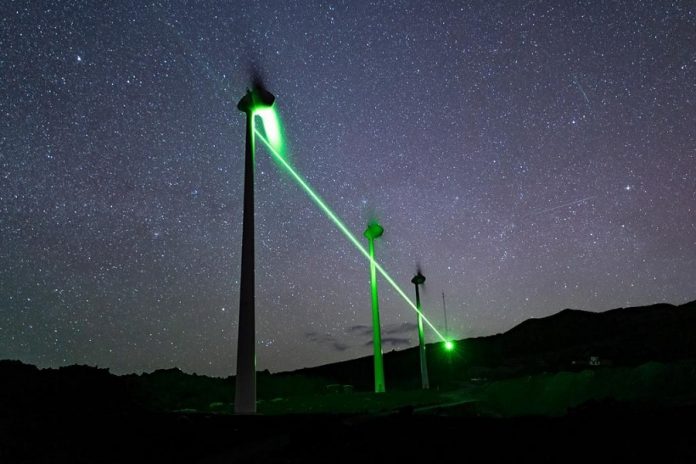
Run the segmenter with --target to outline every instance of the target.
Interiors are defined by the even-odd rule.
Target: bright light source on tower
[[[444,346],[447,351],[451,351],[454,349],[454,345],[453,342],[449,341],[446,341]]]
[[[268,106],[255,109],[254,114],[260,117],[262,121],[263,130],[268,141],[274,149],[280,153],[284,153],[283,146],[283,141],[280,122],[277,112],[273,106]]]

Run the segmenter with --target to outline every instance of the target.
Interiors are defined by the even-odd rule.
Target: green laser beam
[[[371,257],[369,253],[338,217],[323,200],[307,183],[272,145],[257,129],[255,131],[259,138],[266,146],[269,152],[277,162],[279,162],[302,188],[314,202],[331,220],[351,243],[372,263],[382,276],[403,299],[408,303],[409,307],[419,314],[428,325],[445,344],[448,349],[452,342],[448,341],[435,327],[426,316],[422,313],[377,261]]]

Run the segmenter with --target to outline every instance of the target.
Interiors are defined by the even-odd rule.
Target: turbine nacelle
[[[272,107],[276,98],[262,86],[258,85],[254,85],[252,89],[248,90],[244,97],[238,103],[237,108],[241,111],[247,113],[253,113],[267,109]]]
[[[275,96],[265,89],[261,83],[257,82],[252,87],[239,102],[237,106],[239,110],[251,116],[252,120],[256,116],[261,117],[261,125],[266,138],[272,147],[279,152],[283,152],[283,140],[280,123],[277,113],[274,106]]]
[[[364,233],[365,237],[372,240],[381,237],[384,231],[383,227],[376,222],[371,222],[368,226]]]

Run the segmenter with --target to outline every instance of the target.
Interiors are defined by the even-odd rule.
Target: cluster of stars
[[[206,7],[126,1],[102,4],[71,1],[8,4],[0,23],[0,356],[48,366],[78,363],[105,366],[119,373],[170,367],[219,376],[234,374],[240,254],[244,117],[235,107],[249,84],[249,64],[257,63],[277,101],[294,165],[358,235],[373,216],[386,228],[376,253],[385,268],[406,290],[419,262],[428,280],[423,293],[424,310],[442,327],[441,291],[446,292],[449,333],[456,338],[493,334],[528,318],[548,315],[567,307],[594,310],[659,302],[682,303],[693,298],[696,267],[696,141],[692,124],[696,117],[696,9],[682,2],[509,2],[374,2],[368,15],[360,2],[221,3]],[[287,370],[369,354],[370,299],[368,264],[261,149],[256,158],[258,369]],[[386,350],[416,344],[415,316],[386,285],[381,285],[381,307],[385,330],[392,330]]]

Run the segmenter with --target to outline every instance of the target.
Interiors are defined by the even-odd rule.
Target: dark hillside
[[[603,365],[634,366],[650,361],[665,362],[696,358],[696,301],[677,306],[661,304],[643,307],[621,308],[599,313],[579,310],[566,309],[549,317],[527,320],[503,334],[457,341],[455,353],[447,353],[440,344],[429,344],[428,359],[432,383],[436,385],[465,381],[473,377],[502,378],[522,374],[561,370],[574,370],[588,367],[590,357],[596,357]],[[295,371],[299,374],[322,377],[368,389],[372,380],[372,357],[365,357],[343,362]],[[401,388],[417,387],[419,381],[417,377],[418,355],[416,348],[385,353],[385,368],[388,385]]]

